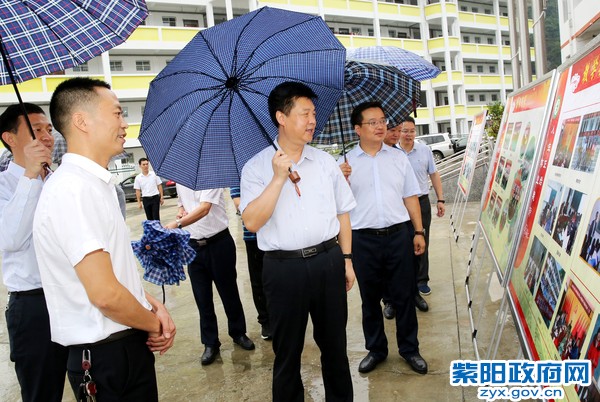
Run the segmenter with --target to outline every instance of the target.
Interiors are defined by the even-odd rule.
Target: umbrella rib
[[[250,69],[243,71],[240,75],[248,76],[254,74],[256,70],[257,70],[267,64],[273,62],[277,62],[278,59],[286,57],[292,55],[303,55],[317,53],[327,53],[333,51],[337,51],[335,50],[341,51],[341,49],[335,48],[320,49],[308,50],[299,52],[295,52],[283,53],[261,63],[251,67]]]
[[[213,90],[219,88],[223,84],[224,80],[221,78],[203,72],[192,70],[178,70],[178,71],[160,76],[156,77],[152,82],[157,82],[162,80],[166,78],[174,77],[178,75],[185,74],[190,74],[197,75],[214,79],[215,81],[219,81],[219,84],[212,87],[203,88],[198,90]]]
[[[250,54],[246,59],[242,65],[237,69],[238,72],[243,74],[257,51],[272,38],[276,35],[280,34],[291,29],[308,23],[321,17],[314,17],[314,16],[310,18],[301,22],[289,26],[279,31],[273,33],[262,41],[259,45],[254,48]],[[242,35],[243,31],[239,35],[234,52],[237,53],[237,49],[239,42]]]

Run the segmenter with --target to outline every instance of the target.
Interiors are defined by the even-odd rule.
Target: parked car
[[[464,150],[466,148],[468,140],[468,136],[459,136],[451,139],[454,151],[457,152]]]
[[[436,162],[441,160],[446,157],[454,154],[453,144],[449,137],[449,133],[438,133],[436,134],[422,135],[415,137],[416,140],[429,146],[433,153],[434,159]]]
[[[136,201],[136,192],[133,187],[136,174],[129,177],[122,181],[119,185],[122,189],[125,194],[126,201]],[[174,181],[165,179],[161,177],[162,184],[163,188],[163,195],[171,197],[177,197],[176,184]]]

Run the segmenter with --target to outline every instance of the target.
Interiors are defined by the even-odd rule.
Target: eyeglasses
[[[372,128],[374,128],[379,125],[387,125],[389,121],[387,118],[386,119],[374,120],[369,120],[371,121],[361,123],[361,125],[368,125]]]
[[[401,130],[401,133],[406,134],[410,133],[412,134],[416,134],[416,129],[408,130],[409,129],[405,129]]]

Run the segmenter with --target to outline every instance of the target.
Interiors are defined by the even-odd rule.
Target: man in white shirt
[[[359,372],[368,373],[388,357],[388,344],[384,329],[383,317],[380,305],[384,290],[389,290],[390,300],[396,310],[396,337],[399,353],[407,362],[413,370],[421,374],[427,373],[427,364],[420,354],[417,336],[418,326],[414,299],[416,287],[414,256],[423,254],[425,242],[418,197],[421,191],[407,156],[383,143],[386,132],[387,120],[380,102],[367,102],[359,105],[354,109],[351,118],[352,125],[360,138],[359,145],[347,154],[347,164],[351,166],[351,174],[347,177],[358,205],[350,213],[354,254],[353,260],[362,300],[362,321],[366,347],[370,351],[359,365]]]
[[[300,373],[302,352],[309,314],[314,327],[313,336],[320,349],[326,401],[352,401],[353,391],[346,348],[347,298],[346,293],[354,284],[351,249],[351,230],[348,212],[355,206],[355,200],[340,170],[330,155],[307,145],[312,139],[316,124],[315,93],[303,83],[285,82],[274,88],[268,99],[270,118],[278,128],[277,151],[269,146],[254,157],[245,165],[242,172],[240,209],[246,228],[257,233],[258,247],[265,252],[263,268],[263,282],[272,333],[275,356],[273,371],[273,401],[295,402],[304,400],[304,389]],[[290,168],[298,172],[301,178],[296,187],[288,178]]]
[[[172,345],[175,333],[175,326],[164,306],[143,289],[132,249],[128,229],[121,215],[111,173],[106,168],[111,157],[123,151],[127,126],[118,99],[106,82],[82,77],[63,81],[55,90],[50,105],[52,121],[67,140],[68,151],[64,156],[61,165],[44,186],[34,218],[34,243],[50,316],[52,340],[70,348],[67,366],[71,385],[76,396],[83,379],[82,356],[88,351],[91,358],[90,374],[97,387],[97,400],[158,401],[153,351],[166,352]]]
[[[245,317],[236,282],[236,249],[234,241],[228,229],[228,220],[223,193],[223,189],[214,189],[194,191],[177,183],[177,191],[179,199],[179,209],[176,220],[166,225],[167,228],[185,228],[191,235],[189,244],[196,252],[196,258],[187,266],[194,296],[200,315],[201,342],[206,346],[201,358],[201,365],[208,365],[213,363],[219,353],[220,343],[218,336],[218,325],[213,303],[213,281],[221,298],[228,322],[228,332],[234,342],[244,349],[253,350],[256,346],[246,335],[246,326]]]
[[[154,172],[149,170],[149,162],[147,158],[139,158],[139,165],[142,171],[134,180],[134,186],[139,209],[143,207],[148,220],[160,220],[160,206],[164,204],[162,182],[160,178]]]
[[[0,248],[2,252],[2,270],[4,284],[9,292],[9,300],[7,304],[6,317],[10,347],[10,358],[15,364],[15,370],[21,389],[21,394],[23,402],[38,401],[61,402],[63,394],[68,352],[66,348],[51,341],[49,317],[32,239],[33,219],[45,176],[44,163],[51,164],[54,141],[52,134],[52,126],[41,108],[34,104],[26,103],[22,106],[10,105],[0,117],[0,130],[2,142],[12,157],[5,171],[0,174]],[[24,107],[36,137],[34,141],[24,118]]]

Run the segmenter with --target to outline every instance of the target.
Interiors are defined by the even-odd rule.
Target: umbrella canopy
[[[0,39],[8,59],[15,81],[20,82],[79,65],[124,42],[134,30],[146,17],[148,13],[145,2],[141,0],[3,0],[0,4]],[[11,79],[4,62],[0,68],[0,85],[11,84]]]
[[[132,246],[134,253],[140,262],[145,271],[143,276],[145,280],[158,285],[167,285],[180,284],[178,282],[186,279],[183,265],[189,264],[195,258],[196,254],[194,250],[188,244],[190,233],[181,229],[167,229],[162,226],[159,221],[153,220],[147,220],[142,223],[143,227],[143,235],[139,241],[132,241]]]
[[[237,186],[243,165],[253,156],[272,143],[277,134],[277,129],[269,117],[267,99],[272,89],[283,82],[295,81],[304,83],[316,93],[317,131],[323,127],[342,93],[344,80],[345,49],[331,32],[326,23],[319,17],[267,7],[255,11],[199,32],[192,40],[151,83],[143,118],[139,139],[157,174],[171,179],[189,188],[196,190]]]
[[[352,112],[355,107],[364,102],[377,101],[381,103],[391,126],[397,125],[413,112],[420,99],[420,82],[408,76],[392,66],[354,61],[347,61],[345,71],[345,90],[323,131],[313,139],[313,143],[320,144],[341,144],[358,139],[350,121]]]
[[[414,53],[398,47],[390,46],[371,46],[369,47],[361,47],[348,51],[347,57],[352,60],[381,63],[385,63],[394,66],[412,78],[419,81],[435,78],[440,74],[441,70],[431,63],[427,61],[420,56]]]

